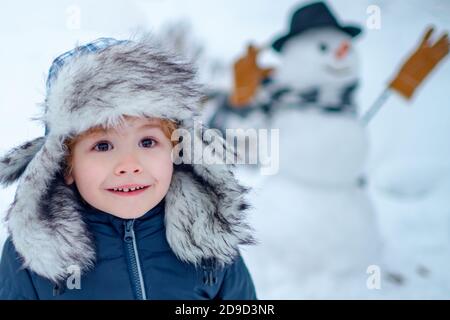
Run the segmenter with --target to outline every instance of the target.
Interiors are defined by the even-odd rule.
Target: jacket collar
[[[82,215],[87,224],[92,227],[101,227],[103,231],[110,232],[123,237],[124,233],[124,225],[127,221],[134,220],[134,227],[136,231],[144,231],[147,233],[152,233],[164,229],[164,213],[165,199],[162,199],[157,205],[150,209],[140,217],[132,219],[126,219],[115,216],[109,213],[96,208],[84,201],[83,201]],[[78,192],[78,199],[81,199]]]

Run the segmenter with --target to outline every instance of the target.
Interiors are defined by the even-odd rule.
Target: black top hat
[[[321,2],[316,2],[299,8],[292,14],[290,29],[286,35],[280,37],[272,43],[272,47],[278,52],[280,52],[286,41],[292,37],[311,29],[321,27],[334,27],[354,37],[361,33],[361,28],[357,26],[344,26],[339,23],[325,3]]]

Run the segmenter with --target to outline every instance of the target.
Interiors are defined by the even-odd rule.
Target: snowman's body
[[[288,86],[294,93],[319,87],[319,96],[316,101],[299,106],[294,102],[278,103],[271,119],[271,128],[279,129],[280,142],[279,146],[280,162],[278,175],[268,176],[255,190],[253,222],[260,245],[244,253],[261,298],[285,298],[330,297],[330,285],[338,286],[338,282],[350,282],[349,278],[356,279],[362,290],[366,290],[367,268],[373,264],[379,264],[380,241],[375,217],[371,202],[360,182],[368,153],[368,136],[353,109],[341,104],[342,89],[357,80],[357,66],[355,53],[351,48],[351,38],[341,31],[330,29],[316,29],[291,39],[281,54],[281,64],[273,81],[282,86]],[[306,290],[311,280],[316,278],[315,285]],[[317,289],[313,295],[311,288]],[[343,292],[343,296],[352,294]]]
[[[357,279],[364,293],[367,277],[366,270],[371,265],[380,265],[380,242],[374,210],[365,190],[359,183],[367,153],[367,137],[361,125],[351,117],[321,114],[315,110],[301,111],[291,110],[278,114],[272,126],[280,129],[280,167],[277,175],[267,177],[255,190],[253,199],[254,211],[252,223],[256,231],[260,244],[246,252],[246,260],[252,273],[261,298],[307,298],[311,292],[306,289],[308,281],[317,285],[315,293],[318,297],[329,298],[330,286],[321,286],[321,281],[327,281],[329,285],[337,286],[347,283],[352,279]],[[352,294],[348,292],[340,292],[345,295]]]

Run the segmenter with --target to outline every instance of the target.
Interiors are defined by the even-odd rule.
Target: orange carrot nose
[[[344,43],[343,41],[337,50],[336,49],[335,55],[337,59],[341,59],[345,57],[347,54],[350,48],[350,43],[346,41],[344,41]]]

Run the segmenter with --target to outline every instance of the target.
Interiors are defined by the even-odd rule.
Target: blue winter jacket
[[[0,264],[0,299],[53,299],[57,300],[80,299],[202,299],[256,299],[255,288],[247,268],[241,256],[236,257],[235,262],[220,268],[211,259],[198,266],[180,261],[170,248],[165,236],[164,215],[164,200],[140,218],[129,220],[125,220],[91,207],[84,207],[83,216],[92,234],[97,257],[95,267],[77,279],[76,269],[65,283],[57,285],[22,266],[22,260],[9,237],[5,243]]]

